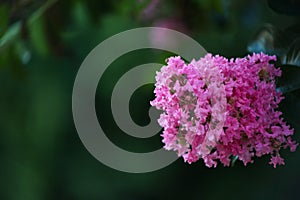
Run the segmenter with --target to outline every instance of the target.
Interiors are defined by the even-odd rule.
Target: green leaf
[[[238,156],[233,156],[231,159],[231,167],[234,167],[235,163],[238,159]]]
[[[20,39],[18,39],[15,44],[14,46],[16,54],[19,58],[19,59],[23,65],[28,64],[28,62],[29,62],[31,58],[31,54],[30,49],[29,49],[24,41]]]
[[[299,37],[290,45],[286,54],[286,55],[283,56],[282,63],[286,65],[292,65],[300,67],[300,37]]]
[[[53,5],[58,1],[56,0],[49,0],[47,1],[38,9],[29,17],[28,24],[30,26],[32,24],[42,16],[43,16],[46,11]]]
[[[29,36],[30,36],[30,40],[37,51],[41,55],[45,55],[49,54],[50,50],[50,48],[47,36],[45,20],[44,17],[39,17],[41,18],[35,18],[37,19],[33,23],[28,26]]]
[[[270,54],[280,56],[284,55],[288,46],[290,42],[290,41],[287,35],[281,30],[274,26],[270,24],[265,24],[256,34],[254,38],[252,40],[247,47],[248,52],[253,52],[258,53],[263,52],[267,54]]]
[[[5,33],[0,39],[0,50],[4,48],[4,47],[12,42],[18,37],[21,27],[21,22],[19,21],[11,25],[7,31]]]
[[[0,36],[4,33],[8,25],[9,13],[8,6],[4,5],[1,5],[0,8]]]

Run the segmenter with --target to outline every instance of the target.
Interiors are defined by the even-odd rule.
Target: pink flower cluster
[[[276,56],[269,56],[262,53],[250,55],[244,58],[228,59],[217,55],[213,57],[210,53],[198,61],[194,60],[187,65],[180,57],[170,57],[167,61],[167,66],[163,66],[160,72],[157,72],[154,92],[156,97],[150,104],[163,111],[158,121],[160,125],[164,128],[162,136],[165,149],[176,151],[178,155],[183,157],[186,162],[191,163],[203,158],[207,167],[216,167],[218,160],[225,166],[229,166],[232,159],[237,158],[246,165],[253,162],[253,157],[271,154],[270,164],[274,166],[284,164],[284,160],[280,155],[280,150],[288,148],[294,152],[298,144],[292,140],[293,130],[286,124],[281,116],[282,114],[278,109],[278,105],[284,97],[276,90],[274,77],[281,76],[281,71],[269,62],[276,60]]]

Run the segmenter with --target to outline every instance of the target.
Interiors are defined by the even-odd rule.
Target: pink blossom
[[[244,58],[231,59],[229,60],[221,56],[208,54],[199,60],[187,64],[179,57],[170,57],[167,61],[167,65],[162,67],[156,76],[155,92],[156,97],[150,104],[164,111],[158,122],[164,129],[162,136],[165,149],[173,150],[187,162],[191,163],[202,159],[207,167],[216,167],[219,160],[224,166],[229,166],[231,157],[237,157],[246,165],[253,162],[254,157],[258,157],[268,154],[272,155],[270,163],[275,167],[285,163],[278,153],[283,148],[294,152],[298,144],[290,138],[294,132],[282,117],[282,113],[278,109],[278,105],[283,98],[282,94],[276,90],[275,78],[281,75],[281,71],[269,62],[276,59],[276,56],[269,56],[262,53],[250,55]]]
[[[281,158],[279,154],[274,155],[276,156],[272,156],[270,161],[269,164],[272,164],[275,169],[277,165],[284,165],[285,163],[284,164],[284,159],[282,157]]]

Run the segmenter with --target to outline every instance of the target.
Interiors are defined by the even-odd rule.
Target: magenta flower
[[[194,60],[187,65],[180,57],[172,57],[167,60],[167,65],[162,67],[161,71],[157,73],[154,93],[156,97],[150,104],[163,111],[158,121],[160,125],[164,128],[162,136],[165,149],[176,151],[178,155],[183,157],[186,162],[191,163],[202,159],[208,167],[216,167],[219,160],[224,166],[229,166],[232,158],[237,157],[246,165],[253,162],[255,156],[259,157],[266,154],[271,154],[271,163],[274,167],[284,164],[283,158],[280,157],[280,150],[288,148],[294,152],[298,144],[292,140],[293,130],[284,121],[277,106],[283,98],[282,94],[276,91],[274,78],[281,75],[280,69],[276,69],[269,61],[276,60],[276,56],[269,56],[262,53],[246,57],[228,60],[224,57],[208,54],[198,61]]]

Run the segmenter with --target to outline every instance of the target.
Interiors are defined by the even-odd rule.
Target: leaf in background
[[[27,46],[25,42],[22,40],[20,39],[16,42],[15,47],[16,54],[19,58],[19,59],[23,65],[29,64],[27,63],[29,62],[31,58],[31,54],[30,50]]]
[[[29,36],[30,36],[30,40],[35,48],[39,54],[45,56],[50,53],[49,42],[47,37],[46,26],[45,21],[43,17],[39,17],[41,18],[36,18],[36,20],[28,26]]]
[[[18,36],[20,32],[21,26],[22,25],[19,21],[11,25],[8,29],[0,39],[0,50],[1,50],[7,45],[15,40]]]
[[[70,23],[65,27],[60,36],[67,50],[73,54],[75,59],[79,61],[84,58],[91,49],[100,41],[99,36],[99,26],[92,23],[88,8],[86,3],[82,1],[78,1],[70,6]]]
[[[41,55],[46,55],[50,53],[50,44],[49,44],[47,32],[46,27],[47,25],[45,21],[45,17],[44,15],[49,8],[54,5],[57,1],[58,0],[49,0],[44,3],[41,7],[34,12],[32,13],[27,22],[28,29],[31,41],[32,42],[34,46]]]
[[[38,9],[33,13],[32,14],[30,17],[28,21],[28,24],[29,26],[44,15],[47,10],[57,2],[57,0],[49,0],[47,1],[40,6],[39,9]]]
[[[289,47],[287,52],[285,56],[284,54],[282,61],[282,64],[288,65],[292,65],[300,67],[300,37],[294,41]],[[299,78],[300,80],[300,77]]]
[[[231,159],[231,167],[234,167],[237,160],[238,160],[238,156],[233,156]]]
[[[296,0],[268,0],[268,4],[271,9],[278,13],[289,15],[300,15],[300,1]]]
[[[282,71],[282,76],[278,78],[277,82],[276,83],[278,92],[279,91],[280,91],[285,94],[288,93],[294,92],[300,89],[300,67],[292,65],[283,65],[280,67]]]
[[[284,32],[274,26],[270,24],[265,24],[257,33],[253,40],[251,41],[247,47],[248,52],[254,52],[256,53],[263,52],[267,54],[274,54],[278,56],[282,56],[285,52],[285,50],[288,46],[290,40],[289,39]]]
[[[22,33],[25,23],[28,27],[31,38],[34,45],[42,54],[46,54],[49,50],[48,46],[47,41],[43,18],[43,14],[58,0],[50,0],[45,3],[38,9],[29,16],[27,21],[24,23],[22,22],[26,19],[21,19],[10,25],[0,38],[0,51],[5,49],[6,47],[16,43],[16,41],[19,41],[18,38]],[[8,10],[2,4],[0,7],[0,36],[3,30],[2,29],[6,28],[7,24],[9,20],[7,14]],[[29,1],[27,2],[23,2],[25,6]]]
[[[2,35],[5,31],[8,25],[8,20],[9,16],[8,18],[9,14],[8,7],[5,5],[1,5],[0,8],[0,36],[2,36]]]

